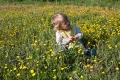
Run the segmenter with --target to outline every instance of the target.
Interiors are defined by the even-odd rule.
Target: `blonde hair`
[[[54,30],[60,30],[60,27],[63,22],[67,20],[68,20],[68,19],[67,15],[66,15],[62,13],[58,13],[54,15],[52,19],[52,23],[54,27]]]

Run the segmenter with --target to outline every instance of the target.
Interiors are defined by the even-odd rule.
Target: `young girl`
[[[74,26],[71,25],[69,20],[67,16],[68,15],[66,15],[62,13],[57,13],[59,14],[55,14],[52,19],[52,23],[54,27],[54,30],[56,30],[56,41],[59,46],[61,46],[61,48],[59,47],[60,50],[62,48],[64,50],[70,49],[70,48],[82,46],[84,51],[87,55],[91,55],[91,54],[83,45],[81,41],[81,39],[83,36],[83,35],[78,27]]]

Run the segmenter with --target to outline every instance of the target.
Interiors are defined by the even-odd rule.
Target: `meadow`
[[[118,8],[110,7],[112,8],[95,6],[94,7],[90,6],[64,5],[47,5],[43,6],[35,5],[28,5],[20,4],[18,5],[0,5],[0,66],[0,79],[3,80],[120,80],[120,9]],[[51,19],[54,14],[59,12],[67,14],[71,22],[71,24],[73,24],[79,27],[83,33],[84,36],[82,40],[88,49],[92,46],[96,47],[97,51],[97,55],[91,57],[85,56],[81,47],[80,46],[77,50],[73,48],[68,51],[66,51],[60,50],[58,54],[52,54],[54,53],[56,49],[55,36],[55,32],[51,23]]]

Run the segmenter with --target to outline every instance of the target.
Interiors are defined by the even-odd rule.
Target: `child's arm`
[[[82,38],[83,36],[83,35],[79,28],[75,26],[75,30],[76,34],[75,32],[76,35],[74,36],[74,40],[78,40]]]
[[[56,32],[56,41],[58,45],[64,44],[64,45],[68,44],[73,41],[74,38],[73,37],[66,39],[58,32]]]

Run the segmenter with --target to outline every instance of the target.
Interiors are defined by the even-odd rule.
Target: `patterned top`
[[[58,45],[62,45],[61,44],[65,45],[67,42],[67,38],[64,37],[61,33],[61,31],[56,31],[56,41]],[[74,26],[72,26],[74,31],[72,31],[76,34],[73,34],[79,37],[79,41],[83,36],[83,35],[78,27]],[[68,32],[64,31],[65,34],[69,36],[68,37],[72,36],[71,33],[72,32]],[[70,44],[70,43],[69,42],[69,44]]]

